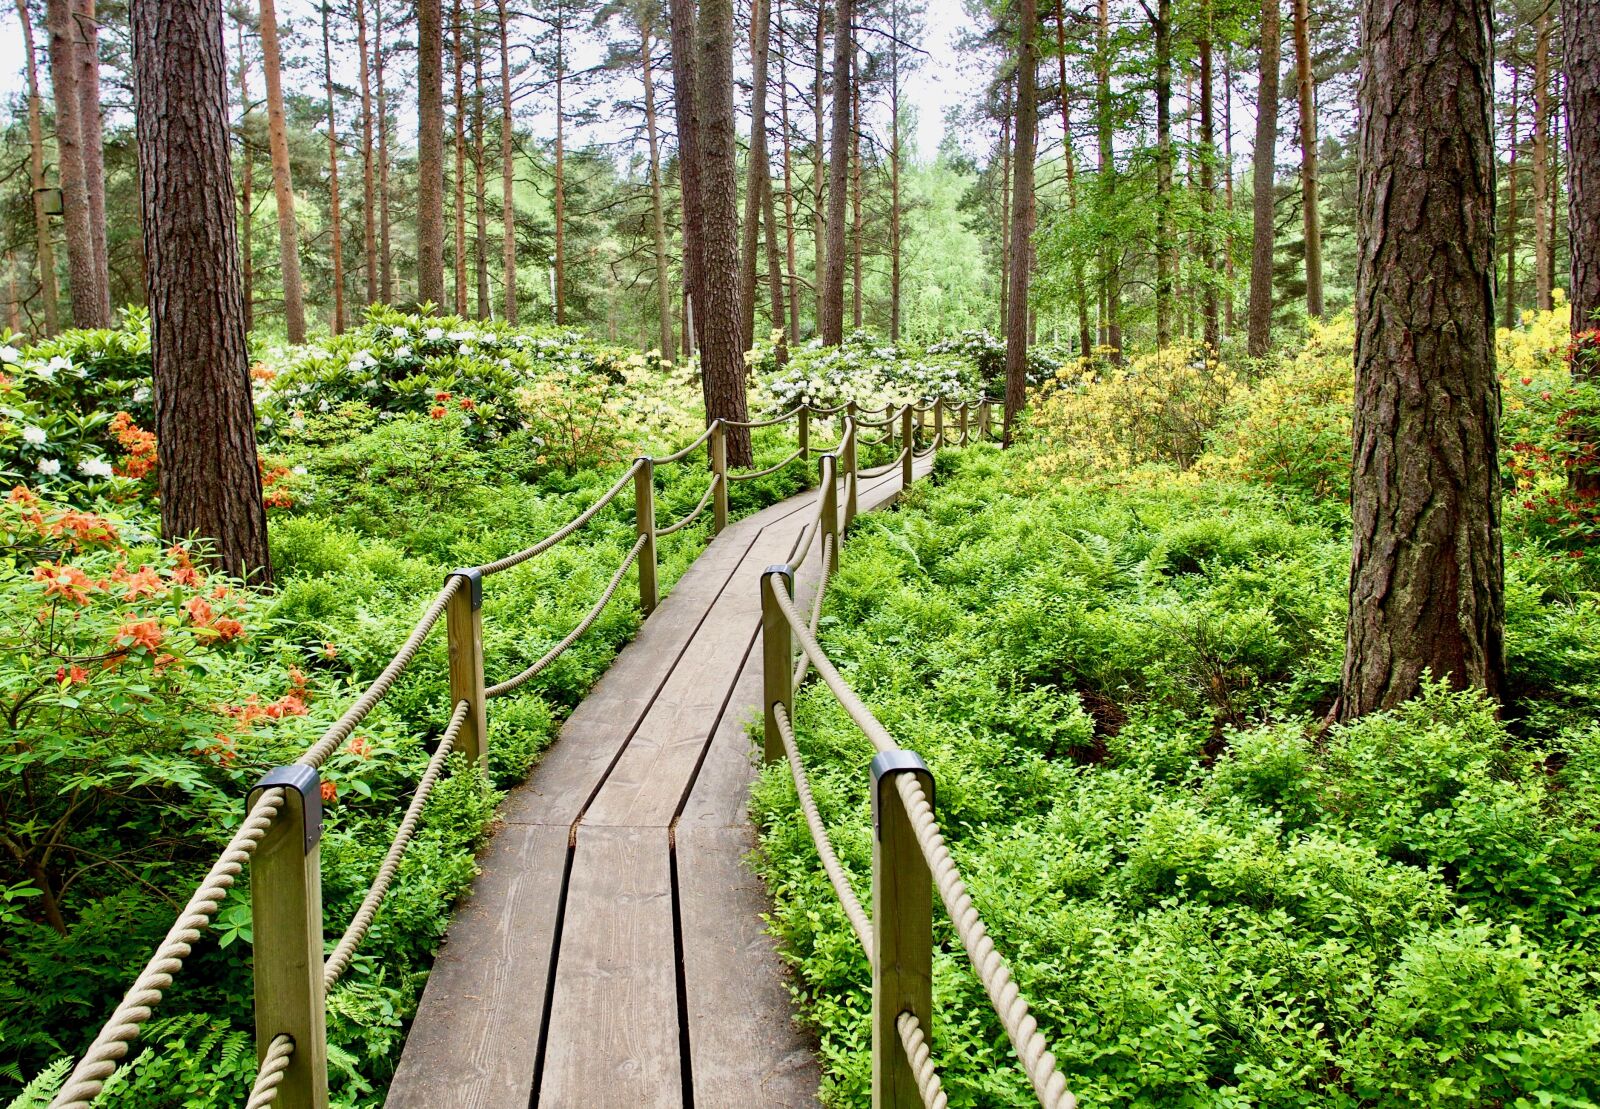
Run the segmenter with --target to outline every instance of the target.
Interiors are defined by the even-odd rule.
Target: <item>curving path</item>
[[[764,928],[765,892],[743,860],[755,843],[745,804],[757,761],[745,726],[761,711],[759,574],[770,564],[787,561],[816,512],[813,490],[730,525],[687,571],[569,720],[528,781],[507,798],[469,898],[459,907],[434,966],[386,1103],[398,1109],[565,1109],[569,1107],[780,1107],[816,1105],[819,1074],[808,1038],[794,1026],[781,964]],[[899,470],[861,484],[857,501],[862,512],[888,504],[900,490]],[[797,596],[814,589],[822,558],[814,549],[797,575]],[[915,462],[919,477],[931,468],[932,457]]]

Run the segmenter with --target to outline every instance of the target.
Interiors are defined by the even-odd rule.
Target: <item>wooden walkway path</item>
[[[529,780],[506,800],[470,896],[459,908],[428,983],[386,1103],[399,1109],[565,1109],[569,1107],[779,1107],[816,1105],[819,1074],[807,1036],[794,1027],[781,964],[764,930],[765,892],[742,860],[755,844],[745,804],[757,761],[745,727],[760,712],[761,678],[759,574],[770,564],[787,561],[816,510],[814,490],[739,521],[714,539],[575,712]],[[901,489],[898,471],[860,484],[860,511],[886,505]],[[811,592],[823,559],[813,550],[796,579],[797,597]],[[932,466],[931,456],[915,463],[919,476]]]

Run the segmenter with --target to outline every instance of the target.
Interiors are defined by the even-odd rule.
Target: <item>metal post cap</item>
[[[246,807],[252,809],[257,795],[270,788],[283,788],[293,790],[301,795],[304,818],[304,848],[307,855],[319,843],[322,830],[322,796],[318,771],[313,767],[301,764],[274,767],[267,771],[250,790]]]

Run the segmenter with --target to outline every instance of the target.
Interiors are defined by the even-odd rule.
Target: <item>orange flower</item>
[[[443,418],[446,414],[446,409],[441,406],[436,406],[430,410],[430,417],[436,420]]]
[[[45,596],[58,595],[76,604],[88,604],[89,594],[99,587],[83,571],[75,567],[42,564],[35,568],[33,580],[45,582]]]
[[[89,674],[85,669],[77,665],[73,665],[69,668],[65,667],[58,668],[56,675],[57,682],[65,686],[84,683],[88,680]]]
[[[372,750],[370,741],[364,737],[356,736],[349,741],[348,748],[351,753],[360,758],[365,759],[370,757]]]
[[[435,400],[442,403],[451,399],[451,393],[443,391],[435,393]]]
[[[204,626],[209,625],[213,619],[214,614],[208,602],[200,597],[193,597],[183,603],[182,608],[193,624]]]
[[[58,530],[72,532],[74,540],[80,544],[114,544],[118,539],[117,533],[109,521],[95,513],[76,511],[68,511],[60,517],[56,524]]]
[[[131,619],[124,622],[117,635],[118,644],[127,647],[138,647],[154,653],[164,638],[164,632],[159,622],[154,619]]]
[[[322,649],[322,653],[324,657],[330,660],[335,659],[338,654],[338,649],[332,642],[324,642]]]
[[[475,403],[473,399],[469,397],[462,397],[459,402],[460,407],[464,410],[471,411],[475,409]]]
[[[38,502],[37,496],[25,486],[19,485],[12,488],[6,498],[9,503],[27,507],[35,506]]]
[[[167,587],[155,569],[147,565],[141,565],[139,570],[127,578],[124,596],[128,601],[136,601],[144,596],[155,597],[163,596],[167,591]]]
[[[243,633],[243,625],[235,618],[225,617],[216,620],[211,626],[221,640],[226,641],[240,637]]]
[[[321,783],[320,791],[322,798],[325,803],[335,802],[337,799],[337,790],[336,783],[330,780],[326,780]]]

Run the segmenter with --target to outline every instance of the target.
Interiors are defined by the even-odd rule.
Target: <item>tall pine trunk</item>
[[[846,228],[851,137],[850,99],[853,50],[852,31],[852,0],[835,0],[833,43],[831,136],[829,150],[827,241],[820,307],[822,336],[824,345],[839,345],[843,340]]]
[[[338,162],[338,146],[334,91],[331,68],[331,44],[329,4],[324,0],[321,6],[321,22],[326,100],[326,120],[329,166],[330,216],[333,309],[332,332],[336,335],[343,332],[345,320],[343,252]]]
[[[77,87],[84,169],[97,286],[97,306],[103,307],[107,321],[111,319],[107,227],[105,204],[105,177],[98,24],[95,0],[74,0],[75,17],[79,39],[77,46]]]
[[[355,0],[355,14],[359,63],[359,81],[361,102],[363,202],[363,245],[365,302],[369,305],[378,301],[378,248],[375,205],[376,201],[375,167],[373,162],[374,148],[374,130],[368,48],[367,24],[364,0]]]
[[[1479,687],[1497,699],[1504,692],[1503,585],[1493,294],[1495,278],[1492,7],[1489,0],[1365,0],[1359,136],[1359,208],[1352,503],[1353,541],[1347,630],[1339,718],[1347,721],[1414,697],[1427,673],[1457,689]]]
[[[1318,152],[1314,75],[1309,32],[1309,0],[1293,0],[1298,98],[1307,314],[1317,319],[1323,315],[1324,307]]]
[[[890,270],[890,338],[897,344],[900,340],[902,277],[901,250],[901,169],[902,147],[901,92],[899,57],[901,26],[899,0],[893,0],[891,7],[890,68],[890,110],[891,119],[890,168],[890,211],[889,244],[891,265]]]
[[[1562,0],[1563,59],[1565,75],[1564,102],[1568,147],[1567,160],[1568,228],[1570,278],[1569,301],[1572,307],[1572,329],[1576,332],[1600,326],[1600,186],[1600,4],[1590,0]]]
[[[263,51],[273,186],[279,235],[280,271],[286,331],[289,342],[304,343],[306,331],[298,236],[287,137],[281,77],[281,51],[277,27],[274,0],[260,0],[260,35]]]
[[[707,400],[707,419],[748,420],[745,386],[745,368],[739,344],[739,248],[737,218],[737,143],[734,112],[733,45],[733,0],[700,0],[696,31],[696,75],[702,175],[704,317],[700,324],[702,336],[701,365]],[[747,468],[752,462],[750,429],[730,426],[725,431],[728,465]]]
[[[376,85],[378,152],[379,294],[382,303],[389,304],[393,302],[393,280],[391,238],[391,210],[389,200],[389,179],[388,134],[389,120],[385,79],[385,60],[383,42],[384,18],[381,0],[373,0],[374,22],[374,66]],[[419,171],[420,167],[420,142],[419,138]]]
[[[1210,350],[1219,349],[1221,338],[1219,300],[1214,275],[1216,264],[1212,217],[1215,207],[1215,169],[1216,159],[1214,113],[1213,58],[1211,35],[1211,9],[1209,0],[1203,0],[1201,13],[1203,36],[1198,43],[1199,63],[1199,187],[1201,207],[1204,219],[1201,235],[1202,302],[1201,309],[1203,341]]]
[[[792,153],[787,72],[787,43],[781,0],[777,0],[776,17],[778,25],[780,109],[782,136],[786,253],[786,283],[789,316],[788,337],[791,342],[798,341],[800,327]]]
[[[696,49],[695,0],[671,0],[670,23],[673,94],[678,136],[678,158],[682,215],[685,358],[702,345],[704,296],[702,276],[703,268],[702,158],[695,56]],[[702,393],[709,412],[711,400],[702,367]]]
[[[42,123],[42,111],[31,13],[26,0],[16,0],[23,37],[28,104],[28,120],[30,155],[30,178],[33,191],[33,207],[35,238],[35,252],[43,303],[46,334],[55,334],[60,324],[54,250],[50,218],[46,211],[43,189],[47,188]]]
[[[766,146],[766,116],[767,74],[770,28],[770,0],[752,0],[750,34],[752,77],[750,105],[751,127],[747,151],[747,166],[741,258],[741,344],[743,349],[750,350],[753,345],[762,198],[769,171]]]
[[[456,315],[465,318],[468,314],[467,252],[466,229],[466,141],[465,74],[466,59],[462,0],[454,0],[452,11],[452,62],[454,87],[453,110],[454,167],[453,182],[453,245],[454,309]]]
[[[1549,142],[1549,125],[1551,110],[1550,84],[1551,80],[1550,49],[1552,34],[1553,6],[1546,8],[1539,20],[1536,38],[1534,81],[1535,118],[1532,145],[1532,181],[1534,208],[1536,307],[1542,311],[1549,311],[1553,304],[1552,259],[1553,237],[1550,232],[1550,218],[1553,206],[1550,202]]]
[[[1096,104],[1098,151],[1098,172],[1108,209],[1114,211],[1118,177],[1114,151],[1114,126],[1110,74],[1111,61],[1109,0],[1099,0],[1096,45]],[[1108,236],[1103,248],[1101,300],[1103,305],[1104,342],[1110,350],[1110,361],[1119,367],[1123,361],[1121,325],[1121,243]]]
[[[667,237],[665,227],[663,188],[652,60],[653,27],[648,17],[642,21],[640,52],[644,90],[645,117],[649,152],[649,163],[658,317],[658,345],[662,359],[671,360],[674,355],[672,307],[673,291],[671,287]]]
[[[1224,333],[1231,338],[1236,329],[1235,291],[1236,277],[1234,223],[1235,211],[1235,164],[1233,148],[1231,46],[1224,50],[1223,59],[1224,109],[1223,120],[1224,148],[1223,156],[1225,165],[1224,205],[1228,217],[1224,244],[1226,285],[1224,299]]]
[[[1173,305],[1177,263],[1177,246],[1173,226],[1174,157],[1171,127],[1172,71],[1172,27],[1171,0],[1158,0],[1155,14],[1145,7],[1154,34],[1157,147],[1156,184],[1156,237],[1155,248],[1157,256],[1156,302],[1157,348],[1164,349],[1171,344],[1173,332]]]
[[[439,308],[444,305],[444,218],[443,213],[444,169],[443,48],[443,23],[442,0],[415,0],[418,35],[418,80],[417,301]]]
[[[1026,400],[1026,382],[1029,330],[1029,293],[1034,217],[1034,168],[1037,127],[1037,0],[1020,0],[1017,56],[1013,220],[1009,266],[1009,298],[1006,334],[1006,379],[1003,441],[1009,446],[1015,434],[1017,421]]]
[[[814,75],[812,112],[814,128],[812,154],[812,193],[814,265],[813,272],[814,308],[816,332],[821,335],[824,329],[826,293],[827,243],[827,178],[824,173],[825,124],[826,29],[828,0],[815,0],[816,23],[815,28]]]
[[[1251,358],[1264,357],[1270,348],[1273,316],[1273,269],[1275,238],[1275,181],[1281,28],[1279,0],[1262,0],[1256,130],[1253,154],[1253,225],[1248,324],[1248,352]]]
[[[266,520],[257,458],[230,158],[227,81],[220,0],[134,0],[130,13],[143,231],[150,313],[162,530],[171,540],[199,534],[212,542],[213,557],[228,573],[262,583],[270,579]]]
[[[77,38],[72,0],[47,0],[46,17],[52,80],[55,103],[55,125],[59,181],[63,196],[63,213],[73,325],[77,327],[103,327],[109,324],[109,306],[101,301],[101,289],[96,266],[91,214],[81,133],[82,127],[78,93]]]
[[[863,324],[863,307],[862,303],[863,277],[862,168],[860,149],[861,128],[860,119],[860,91],[857,59],[853,51],[851,73],[851,207],[852,229],[851,238],[852,260],[852,327],[859,331]]]
[[[1505,240],[1505,278],[1502,325],[1509,329],[1515,327],[1518,319],[1517,304],[1517,277],[1516,273],[1518,216],[1518,177],[1517,168],[1519,141],[1518,126],[1520,111],[1520,72],[1512,67],[1512,91],[1508,123],[1509,131],[1509,150],[1507,172],[1507,206]]]
[[[244,20],[239,18],[236,23],[237,46],[239,62],[238,80],[241,104],[240,127],[240,160],[242,168],[240,183],[242,286],[244,318],[247,332],[254,329],[254,272],[253,249],[254,193],[254,159],[249,138],[251,107],[248,79],[248,61],[245,49]]]
[[[501,116],[499,146],[501,158],[502,222],[503,313],[506,324],[514,325],[518,322],[516,235],[514,177],[514,95],[511,72],[507,0],[497,0],[497,25],[500,54]],[[670,357],[670,351],[664,351],[664,357]]]
[[[1075,213],[1078,207],[1077,167],[1071,120],[1071,97],[1068,83],[1064,0],[1056,0],[1055,13],[1059,95],[1063,137],[1063,157],[1067,188],[1068,212]],[[1090,322],[1088,293],[1082,261],[1075,261],[1073,267],[1073,297],[1077,311],[1079,358],[1089,358],[1094,345]]]
[[[473,254],[476,291],[476,315],[478,319],[487,319],[493,314],[489,289],[488,228],[487,220],[484,109],[482,22],[482,0],[474,0],[471,39],[473,66],[472,114],[474,181],[473,201],[475,222]]]
[[[565,264],[565,236],[566,232],[565,203],[565,14],[561,0],[557,0],[555,99],[555,126],[553,205],[554,229],[554,304],[555,322],[560,325],[565,323],[566,279]]]

